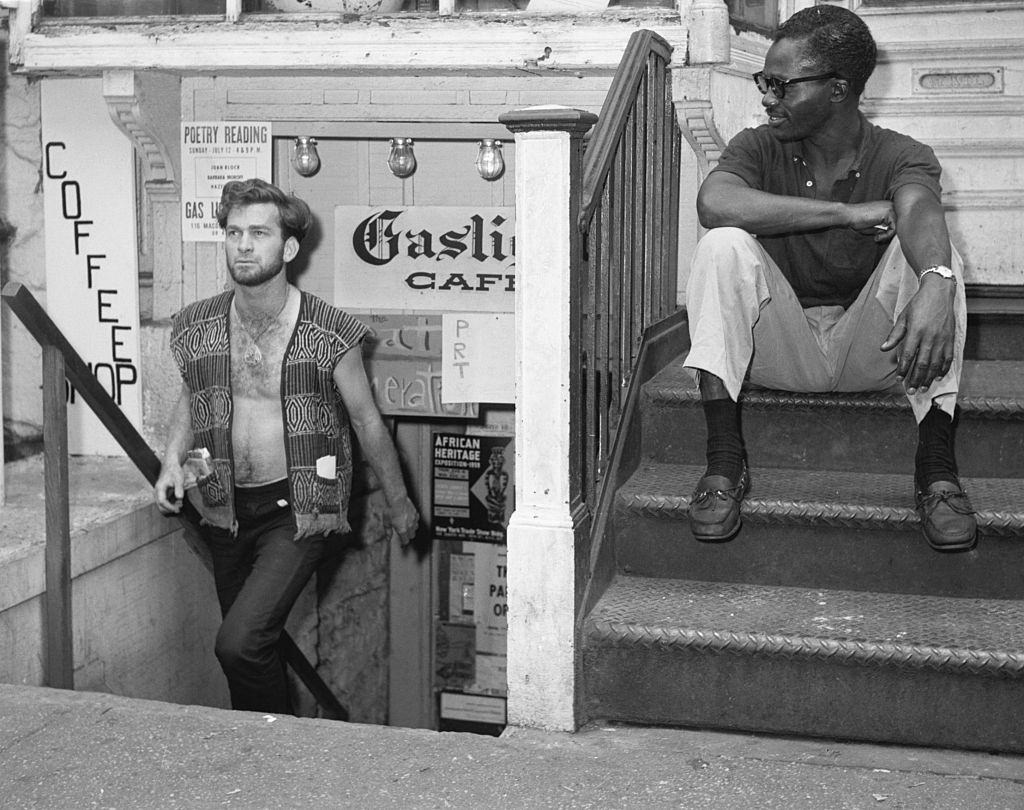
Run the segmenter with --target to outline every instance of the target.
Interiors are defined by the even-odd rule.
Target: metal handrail
[[[65,379],[71,384],[150,484],[154,485],[162,468],[159,458],[109,394],[96,379],[78,353],[29,290],[20,283],[10,282],[4,286],[0,295],[43,349],[44,463],[46,517],[45,586],[47,660],[45,670],[46,686],[73,689],[73,671],[69,501],[67,459],[67,421]],[[283,630],[280,646],[282,655],[331,719],[348,720],[348,713],[287,632]],[[199,515],[186,499],[179,521],[189,531],[199,524]],[[202,560],[209,569],[209,560]]]
[[[648,30],[639,30],[631,36],[586,151],[577,226],[585,239],[580,287],[582,297],[578,327],[582,352],[582,492],[591,512],[596,507],[597,491],[606,467],[629,379],[635,366],[644,331],[676,310],[679,190],[682,136],[675,113],[669,69],[673,49],[660,35]]]

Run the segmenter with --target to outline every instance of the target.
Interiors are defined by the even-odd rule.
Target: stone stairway
[[[703,469],[704,427],[700,404],[676,358],[644,385],[639,408],[640,461],[616,494],[606,542],[613,544],[617,573],[584,622],[584,688],[590,717],[626,722],[708,727],[965,748],[1024,752],[1024,363],[1016,303],[976,305],[960,401],[957,447],[961,477],[975,507],[981,534],[975,551],[942,555],[928,548],[913,507],[913,459],[917,433],[909,407],[901,393],[807,395],[748,388],[742,396],[742,420],[752,479],[739,536],[727,544],[698,543],[686,523],[689,497]]]

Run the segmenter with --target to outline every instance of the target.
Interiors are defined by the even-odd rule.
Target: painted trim
[[[11,46],[12,63],[22,74],[126,68],[171,70],[192,73],[261,69],[278,71],[414,69],[421,68],[459,72],[516,70],[543,75],[565,71],[612,71],[618,65],[628,39],[638,25],[655,30],[680,54],[686,54],[687,29],[675,11],[630,9],[630,13],[608,13],[590,18],[574,17],[569,25],[565,18],[498,15],[464,16],[455,19],[394,17],[366,19],[357,24],[334,21],[313,25],[304,21],[268,23],[246,19],[239,23],[211,22],[200,25],[141,23],[108,27],[44,23],[25,35],[23,41]]]

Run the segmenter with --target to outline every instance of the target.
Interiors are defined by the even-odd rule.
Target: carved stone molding
[[[698,161],[702,175],[706,175],[717,163],[725,144],[715,122],[714,111],[710,95],[711,67],[685,67],[673,70],[674,96],[677,117],[682,134],[693,151]]]
[[[917,98],[898,97],[865,99],[862,103],[862,109],[868,117],[880,116],[918,119],[924,117],[949,117],[959,119],[971,116],[1019,116],[1024,109],[1024,100],[1020,97],[1009,97],[992,94],[973,98],[959,98],[954,107],[947,98],[940,97],[930,98],[921,97]]]
[[[1012,60],[1020,60],[1024,51],[1024,40],[1020,36],[995,39],[954,39],[934,41],[896,42],[879,42],[878,64],[906,62],[952,61],[959,65],[969,66],[973,61]]]
[[[172,184],[177,188],[177,181],[169,151],[157,133],[155,127],[148,122],[142,111],[141,86],[134,70],[104,70],[103,79],[103,92],[111,118],[115,125],[122,130],[133,144],[142,160],[145,180]]]
[[[975,12],[984,12],[1004,10],[1024,9],[1024,0],[934,0],[911,5],[890,0],[849,0],[849,7],[858,14],[864,16],[876,15],[953,13],[966,11]]]

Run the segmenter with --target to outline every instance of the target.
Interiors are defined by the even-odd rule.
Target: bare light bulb
[[[480,176],[484,179],[490,181],[496,180],[503,174],[505,167],[502,151],[502,145],[500,140],[492,139],[484,139],[479,142],[479,150],[475,165]]]
[[[391,148],[387,163],[394,176],[404,179],[412,175],[418,166],[413,150],[413,138],[394,138],[389,141]]]
[[[317,139],[310,137],[296,137],[292,160],[292,164],[298,174],[305,177],[312,176],[319,170],[321,163],[316,147]]]

